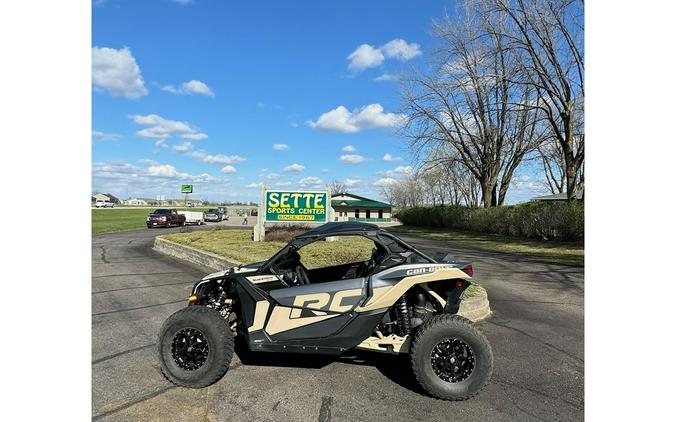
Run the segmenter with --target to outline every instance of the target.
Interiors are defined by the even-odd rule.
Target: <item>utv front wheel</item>
[[[228,370],[234,351],[234,337],[227,323],[217,311],[203,306],[189,306],[176,312],[169,317],[162,327],[159,339],[159,355],[162,372],[167,379],[178,386],[193,388],[205,387],[218,381]]]
[[[480,392],[490,380],[493,368],[493,356],[490,344],[482,332],[469,320],[457,315],[440,315],[429,320],[417,330],[412,341],[411,350],[411,358],[412,368],[416,378],[425,391],[439,399],[456,401],[468,399]]]

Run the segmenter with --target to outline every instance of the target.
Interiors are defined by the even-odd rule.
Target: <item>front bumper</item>
[[[146,221],[146,225],[148,228],[155,227],[164,227],[169,225],[169,222],[167,221]]]

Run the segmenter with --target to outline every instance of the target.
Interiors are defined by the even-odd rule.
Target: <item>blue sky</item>
[[[256,201],[259,196],[258,183],[265,182],[269,187],[314,189],[333,179],[347,181],[349,191],[380,199],[380,186],[405,175],[414,166],[404,140],[394,133],[400,118],[395,76],[415,65],[421,66],[434,43],[429,34],[431,19],[453,9],[453,1],[429,1],[309,2],[229,2],[216,0],[170,1],[93,1],[93,104],[93,189],[124,197],[153,197],[158,194],[177,198],[180,183],[194,183],[196,198],[235,201]],[[534,176],[522,174],[523,184],[511,194],[511,203],[533,196],[529,182]]]

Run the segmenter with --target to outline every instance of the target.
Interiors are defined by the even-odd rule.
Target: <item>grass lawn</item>
[[[146,218],[149,213],[154,209],[146,208],[127,208],[117,207],[110,209],[92,209],[92,234],[121,231],[126,230],[145,228]],[[208,208],[191,208],[190,211],[206,211]],[[179,211],[184,209],[180,208]]]
[[[282,248],[287,243],[275,241],[252,242],[252,230],[210,230],[187,233],[179,233],[163,236],[165,239],[206,251],[241,262],[248,263],[263,261],[269,258]],[[319,241],[302,248],[299,252],[303,263],[308,269],[318,268],[352,262],[363,261],[370,259],[373,246],[373,242],[360,236],[345,236],[334,242]]]
[[[584,247],[583,242],[571,242],[547,241],[531,239],[513,238],[503,236],[459,231],[453,231],[445,229],[427,228],[403,225],[385,228],[392,233],[414,236],[434,240],[447,241],[457,245],[524,256],[558,264],[577,266],[584,266]]]

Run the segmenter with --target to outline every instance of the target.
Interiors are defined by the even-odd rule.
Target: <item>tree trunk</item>
[[[576,185],[577,167],[574,155],[574,143],[573,138],[574,134],[571,119],[568,118],[565,124],[565,139],[563,143],[563,147],[565,166],[565,175],[567,199],[569,200],[576,199]]]
[[[488,180],[484,180],[480,182],[482,197],[482,204],[484,208],[487,208],[493,206],[495,189],[495,183]]]

